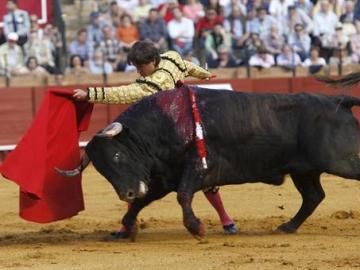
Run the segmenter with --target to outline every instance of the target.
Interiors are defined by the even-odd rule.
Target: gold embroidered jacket
[[[177,81],[182,80],[186,77],[190,76],[201,79],[205,79],[210,77],[211,73],[195,64],[182,59],[178,53],[174,51],[169,51],[161,55],[161,59],[154,73],[149,76],[138,78],[136,82],[128,85],[116,87],[88,87],[89,95],[89,101],[99,103],[122,104],[131,104],[143,98],[143,97],[151,95],[159,91],[174,89]]]

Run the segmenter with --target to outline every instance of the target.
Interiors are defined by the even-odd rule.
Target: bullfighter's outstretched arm
[[[174,83],[165,72],[159,71],[151,75],[144,78],[139,79],[134,83],[127,85],[115,87],[88,87],[88,100],[91,102],[113,104],[131,104],[145,97],[153,94],[159,91],[176,88]]]
[[[189,61],[185,60],[184,60],[188,73],[188,75],[197,78],[202,79],[206,79],[211,78],[212,74],[207,70]]]

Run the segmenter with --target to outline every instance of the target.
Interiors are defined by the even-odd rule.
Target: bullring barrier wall
[[[7,150],[6,146],[15,145],[22,137],[31,123],[48,86],[41,87],[20,87],[0,88],[0,148]],[[272,78],[250,79],[219,79],[208,81],[187,81],[188,84],[230,84],[235,91],[239,91],[257,93],[300,93],[300,92],[325,94],[329,95],[344,94],[355,96],[360,98],[360,86],[354,87],[350,89],[338,89],[332,88],[318,81],[312,77],[290,77],[288,78]],[[94,134],[112,121],[123,111],[128,107],[124,105],[112,105],[96,104],[93,113],[89,129],[81,135],[81,141],[88,141]],[[88,87],[83,85],[69,85],[65,87],[59,85],[59,88],[66,88],[71,89]],[[360,108],[354,107],[353,111],[358,120],[360,120]],[[6,155],[6,151],[0,152],[0,163]]]

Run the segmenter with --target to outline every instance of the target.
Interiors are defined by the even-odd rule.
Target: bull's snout
[[[145,196],[148,191],[148,186],[142,181],[139,182],[139,187],[137,192],[134,191],[136,190],[130,189],[126,190],[128,191],[121,192],[117,192],[120,199],[121,200],[129,202],[131,202],[136,198],[141,198]]]
[[[130,189],[125,192],[119,192],[119,191],[117,192],[120,199],[120,200],[128,202],[132,202],[136,197],[136,193],[131,189]]]
[[[131,201],[135,199],[136,195],[135,197],[135,192],[132,190],[128,190],[126,196],[127,200]]]

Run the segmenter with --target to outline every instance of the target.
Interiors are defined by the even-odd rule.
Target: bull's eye
[[[120,153],[118,152],[116,153],[115,154],[113,158],[114,162],[119,163],[120,161]]]

